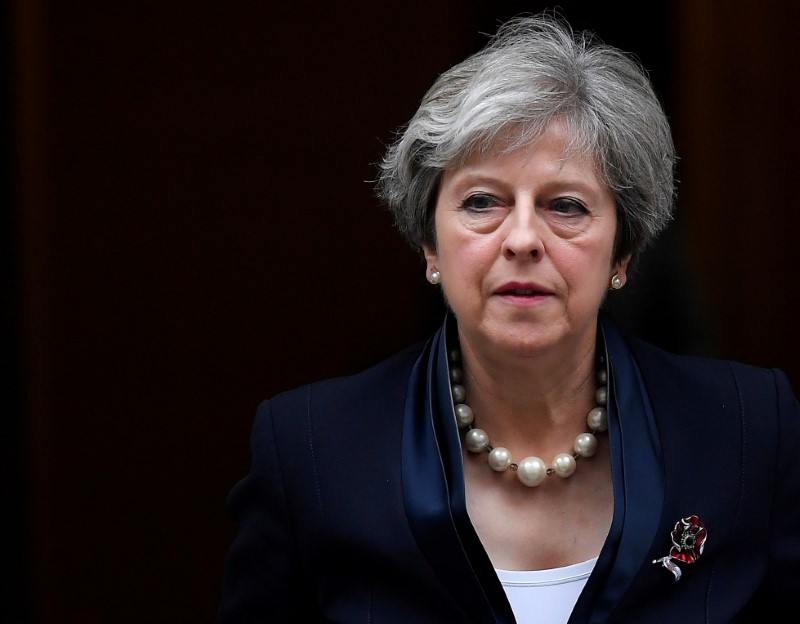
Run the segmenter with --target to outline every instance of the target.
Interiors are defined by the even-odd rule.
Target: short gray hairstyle
[[[376,189],[379,198],[392,210],[397,228],[412,246],[420,251],[423,245],[436,246],[434,223],[435,202],[443,171],[464,161],[473,151],[486,149],[513,128],[510,150],[536,140],[554,119],[565,123],[569,139],[567,155],[588,154],[596,164],[598,177],[612,190],[619,218],[613,259],[637,254],[650,244],[672,219],[675,195],[674,177],[675,150],[667,118],[645,70],[633,56],[604,43],[589,31],[575,32],[563,19],[543,14],[515,17],[501,26],[484,48],[440,75],[423,98],[417,112],[389,147],[380,163]]]

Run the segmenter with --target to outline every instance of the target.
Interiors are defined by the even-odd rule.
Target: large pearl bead
[[[571,454],[565,453],[560,453],[554,457],[552,468],[555,474],[563,478],[569,477],[575,472],[577,464],[575,459]]]
[[[595,407],[587,414],[587,424],[592,431],[598,431],[602,432],[606,431],[608,427],[607,410],[603,407]]]
[[[510,466],[512,462],[512,458],[510,453],[505,447],[495,447],[489,454],[488,459],[488,463],[493,470],[500,472],[507,470]]]
[[[598,439],[592,434],[587,432],[580,434],[574,440],[574,451],[582,457],[589,457],[595,454],[598,447]]]
[[[465,445],[470,452],[477,453],[485,450],[489,443],[488,436],[484,430],[477,428],[475,428],[468,431],[465,436]]]
[[[517,474],[518,479],[525,485],[531,487],[538,486],[545,479],[547,472],[547,468],[545,464],[540,458],[533,456],[529,456],[522,460],[518,465]]]
[[[470,425],[474,419],[474,415],[472,409],[467,405],[462,403],[455,405],[455,409],[456,419],[459,427],[462,428]]]

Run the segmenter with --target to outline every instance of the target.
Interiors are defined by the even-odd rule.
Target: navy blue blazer
[[[491,563],[470,522],[466,509],[460,439],[453,413],[446,352],[455,325],[449,318],[427,343],[412,347],[358,375],[318,382],[279,395],[259,405],[252,435],[252,469],[232,490],[227,503],[240,529],[227,555],[218,620],[221,624],[247,623],[324,622],[378,624],[441,623],[513,623],[515,618]],[[607,316],[601,318],[598,347],[606,351],[609,372],[608,431],[614,486],[614,512],[610,532],[570,619],[570,623],[720,623],[761,621],[768,609],[797,607],[794,592],[800,588],[800,407],[783,372],[731,362],[673,355],[621,334]],[[693,564],[678,563],[680,579],[656,561],[670,554],[670,535],[678,520],[696,514],[708,529],[703,553]]]

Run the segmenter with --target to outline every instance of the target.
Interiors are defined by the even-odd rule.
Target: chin
[[[511,355],[519,357],[531,357],[558,346],[566,337],[558,325],[538,323],[534,324],[529,323],[523,324],[508,324],[504,327],[499,328],[487,335],[488,342],[496,348],[504,351]]]

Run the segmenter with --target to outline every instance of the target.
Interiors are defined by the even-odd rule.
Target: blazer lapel
[[[449,379],[446,319],[445,326],[432,337],[416,363],[409,382],[404,419],[402,465],[403,490],[407,517],[415,539],[442,583],[462,606],[468,621],[513,624],[515,620],[512,611],[490,561],[469,520],[466,509],[464,479],[460,440],[454,414]]]
[[[609,375],[608,411],[609,421],[609,440],[614,486],[614,514],[610,531],[595,568],[574,610],[570,622],[590,622],[599,624],[608,621],[611,612],[634,581],[658,534],[665,491],[665,483],[661,458],[662,452],[652,406],[639,370],[624,340],[612,322],[602,315],[598,349],[605,349]]]

